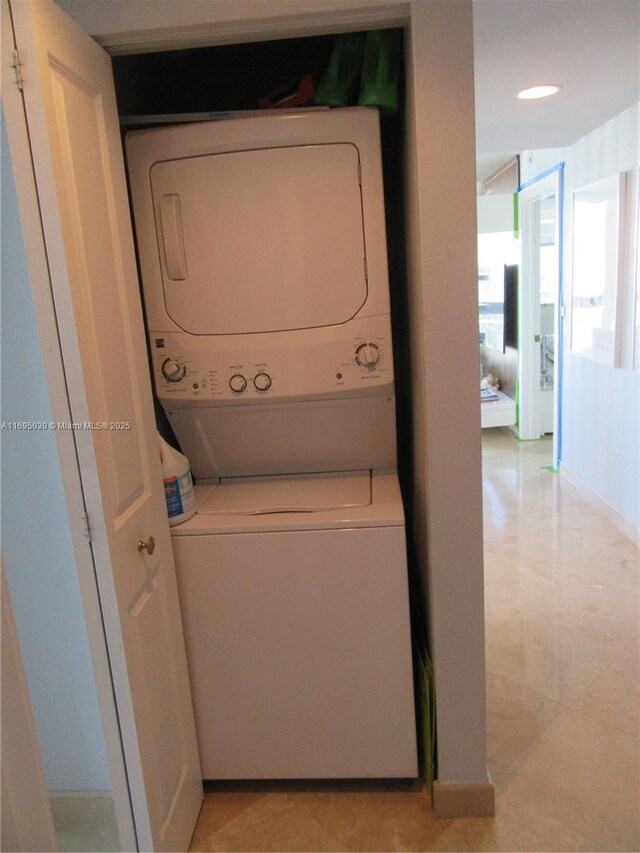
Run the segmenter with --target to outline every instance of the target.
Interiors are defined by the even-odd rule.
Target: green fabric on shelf
[[[382,114],[392,114],[397,111],[399,98],[398,94],[401,60],[401,31],[397,29],[391,30],[375,30],[367,33],[364,52],[359,100],[359,105],[377,107]]]
[[[317,87],[314,103],[318,105],[333,107],[341,107],[355,104],[360,80],[364,52],[365,34],[344,34],[336,38],[329,63]]]

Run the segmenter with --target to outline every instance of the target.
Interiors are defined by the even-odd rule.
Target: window
[[[572,288],[571,351],[611,366],[616,363],[616,307],[618,290],[621,205],[624,195],[624,173],[598,181],[576,191],[573,198],[573,281]]]

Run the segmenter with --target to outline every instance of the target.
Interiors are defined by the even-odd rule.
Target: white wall
[[[92,2],[81,0],[58,0],[58,4],[104,45],[117,52],[190,44],[209,44],[343,31],[406,23],[410,17],[407,158],[410,181],[408,209],[414,439],[414,532],[428,597],[426,605],[437,684],[439,779],[445,782],[486,782],[481,472],[480,453],[480,414],[477,399],[478,365],[477,289],[472,17],[470,0],[287,0],[183,0],[163,0]]]
[[[521,154],[520,163],[520,182],[522,186],[559,163],[567,160],[571,150],[568,146],[561,148],[553,148],[530,151],[526,151]]]
[[[570,352],[570,316],[565,324],[562,399],[562,467],[597,496],[620,517],[622,529],[638,530],[640,519],[640,373],[631,369],[629,340],[624,342],[625,360],[622,367],[609,367]],[[565,304],[570,309],[572,262],[572,192],[582,186],[619,172],[638,168],[640,145],[639,123],[640,103],[593,131],[566,149],[531,152],[534,162],[522,180],[527,180],[559,160],[565,160],[565,234],[563,267]],[[623,296],[629,304],[633,280],[628,270],[623,285]],[[630,309],[626,314],[625,329],[628,335],[632,326]]]
[[[619,368],[611,368],[570,353],[569,322],[566,327],[563,381],[564,395],[563,418],[563,463],[614,508],[636,526],[640,525],[640,374],[631,370],[629,364]],[[640,160],[639,104],[598,128],[572,146],[567,161],[566,175],[567,181],[566,206],[568,234],[572,227],[572,194],[575,189],[612,174],[637,168]],[[567,240],[564,266],[568,293],[571,279],[571,242]],[[627,331],[631,318],[627,315]]]
[[[477,197],[478,233],[493,233],[513,231],[514,223],[514,197],[512,193],[501,193],[493,195],[481,195]]]
[[[2,467],[2,552],[13,603],[47,783],[50,790],[108,790],[110,785],[91,663],[54,433],[48,430],[22,431],[3,428],[1,435]],[[3,118],[2,125],[2,422],[49,422],[52,418],[36,323]]]
[[[414,422],[414,535],[424,574],[431,650],[435,669],[438,740],[438,781],[486,781],[484,666],[484,634],[480,430],[480,410],[477,400],[479,366],[478,339],[475,156],[471,4],[442,2],[413,3],[409,51],[414,89],[407,92],[408,184],[408,252]]]

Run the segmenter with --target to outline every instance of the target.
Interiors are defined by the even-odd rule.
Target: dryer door
[[[171,319],[186,332],[200,335],[254,333],[319,327],[344,323],[353,317],[367,300],[365,252],[358,148],[350,142],[237,151],[156,162],[150,173],[166,308]]]

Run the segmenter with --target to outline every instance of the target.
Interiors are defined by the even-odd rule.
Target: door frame
[[[539,201],[552,195],[556,196],[556,239],[558,247],[558,288],[554,312],[554,329],[556,366],[553,395],[554,418],[553,435],[553,466],[556,470],[561,459],[562,439],[562,409],[563,319],[564,315],[563,296],[564,169],[565,163],[559,162],[518,187],[519,219],[522,244],[521,277],[519,308],[520,346],[518,372],[519,386],[519,437],[523,440],[537,440],[541,436],[539,410],[536,400],[539,383],[539,342],[534,339],[539,333],[537,318],[539,311],[539,223],[534,215]]]

